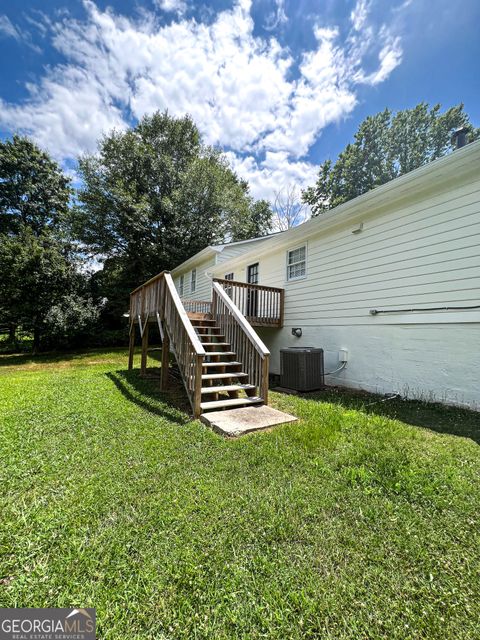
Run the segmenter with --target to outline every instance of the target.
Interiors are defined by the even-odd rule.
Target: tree
[[[463,109],[463,104],[451,108],[440,114],[440,104],[430,108],[428,104],[422,102],[414,108],[400,111],[394,115],[388,109],[367,118],[361,123],[354,137],[354,142],[350,144],[340,153],[336,163],[328,159],[320,165],[318,177],[315,185],[304,190],[302,194],[304,202],[311,206],[313,215],[318,215],[397,177],[451,152],[454,148],[451,140],[452,132],[455,128],[466,126],[470,142],[480,137],[480,129],[475,129]]]
[[[51,343],[83,331],[96,320],[98,314],[96,307],[87,295],[85,279],[76,267],[75,261],[66,248],[64,244],[55,239],[50,231],[37,236],[30,227],[24,226],[18,235],[2,236],[0,243],[0,298],[7,303],[9,317],[14,319],[16,325],[33,334],[33,349],[35,354],[40,348],[43,339]]]
[[[210,244],[268,233],[270,223],[269,214],[265,204],[254,202],[248,192],[248,184],[237,177],[219,150],[204,145],[197,127],[190,117],[174,118],[166,112],[144,117],[134,128],[122,132],[112,131],[101,140],[96,154],[82,157],[79,161],[79,169],[84,185],[79,194],[79,206],[76,213],[76,229],[78,236],[92,254],[100,254],[105,261],[104,273],[95,277],[100,290],[109,292],[107,310],[113,321],[128,304],[128,292],[140,283],[162,270],[168,270]]]
[[[12,139],[0,143],[0,233],[18,233],[22,227],[29,227],[37,236],[47,229],[57,229],[65,220],[68,213],[71,191],[68,178],[64,175],[60,168],[50,157],[27,138],[14,135]]]
[[[275,231],[285,231],[305,221],[307,213],[306,210],[306,205],[301,199],[301,195],[295,185],[287,185],[285,188],[274,192],[273,216],[272,221],[272,229]]]
[[[96,310],[88,295],[85,275],[79,269],[79,257],[75,246],[70,243],[67,236],[70,192],[69,179],[64,176],[59,166],[44,152],[28,139],[15,136],[0,144],[0,323],[9,325],[12,338],[18,326],[33,333],[35,351],[39,350],[42,339],[71,335],[85,328],[87,321],[95,318]],[[80,314],[71,313],[76,306]]]
[[[251,201],[249,214],[246,218],[240,219],[233,219],[231,225],[231,240],[236,241],[247,240],[256,237],[266,235],[271,227],[273,214],[271,206],[267,200],[262,199],[255,201]]]

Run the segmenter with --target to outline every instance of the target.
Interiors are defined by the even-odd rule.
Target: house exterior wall
[[[251,242],[234,243],[231,245],[226,245],[222,251],[217,254],[216,261],[217,264],[221,264],[246,253],[252,250],[253,248],[258,249],[259,255],[261,252],[261,246],[270,239],[266,237],[265,240],[259,240],[257,239]]]
[[[215,264],[215,256],[211,256],[194,264],[189,268],[182,270],[175,270],[173,274],[174,284],[180,295],[180,279],[183,274],[184,278],[184,285],[183,298],[194,300],[211,300],[211,279],[207,274]],[[195,292],[191,292],[191,276],[192,268],[196,268],[196,287]]]
[[[234,271],[236,280],[245,281],[247,265],[259,260],[259,284],[285,288],[285,324],[282,330],[257,330],[271,351],[271,372],[280,373],[279,349],[286,346],[319,346],[325,349],[327,372],[339,367],[338,349],[347,349],[349,356],[347,367],[335,376],[327,376],[327,382],[385,393],[398,392],[409,396],[480,408],[480,310],[407,312],[372,316],[369,309],[400,309],[480,305],[480,180],[471,177],[446,184],[413,200],[407,195],[393,206],[386,202],[383,208],[362,214],[363,230],[357,234],[351,233],[359,224],[346,223],[329,230],[314,232],[308,237],[269,253],[267,244],[258,253],[258,257],[248,254],[243,262],[214,268],[216,277],[223,277],[224,270]],[[305,244],[307,248],[307,273],[305,278],[290,282],[286,280],[286,251]],[[290,335],[293,327],[302,327],[303,334],[300,339]]]
[[[211,274],[216,266],[228,261],[252,250],[253,247],[263,243],[269,239],[261,240],[256,239],[224,246],[220,245],[213,247],[210,255],[202,259],[202,256],[194,257],[187,262],[187,266],[181,265],[173,270],[172,275],[176,289],[180,294],[180,281],[182,274],[184,277],[184,285],[183,298],[194,300],[211,301],[212,293]],[[194,292],[191,291],[191,275],[192,269],[196,269],[196,288]],[[221,275],[217,275],[217,277],[223,277],[230,270],[222,271],[223,267],[219,267]]]

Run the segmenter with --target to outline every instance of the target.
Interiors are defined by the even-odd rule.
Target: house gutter
[[[443,187],[450,181],[457,177],[471,173],[477,175],[480,169],[476,160],[480,158],[480,139],[455,151],[450,154],[412,171],[367,192],[331,210],[300,225],[282,233],[280,238],[274,238],[262,246],[262,256],[269,255],[279,249],[287,248],[304,238],[309,238],[355,222],[366,216],[370,217],[386,206],[391,206],[406,197],[410,199],[416,194],[427,193],[439,185]],[[222,270],[225,266],[234,267],[258,256],[258,251],[252,250],[222,263]],[[427,177],[433,174],[433,181],[429,183]]]

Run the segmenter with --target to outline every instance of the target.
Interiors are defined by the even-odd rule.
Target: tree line
[[[32,335],[33,349],[120,344],[126,339],[127,324],[123,315],[128,307],[129,291],[162,270],[169,270],[210,244],[241,240],[267,234],[272,228],[285,229],[304,217],[303,207],[307,205],[315,216],[419,166],[452,151],[451,133],[454,128],[466,127],[470,141],[479,137],[479,130],[473,127],[461,104],[441,113],[439,104],[432,108],[422,102],[418,107],[393,114],[388,109],[362,121],[353,141],[339,155],[335,163],[329,160],[320,165],[317,181],[297,198],[295,190],[280,184],[278,194],[286,187],[288,197],[275,197],[273,207],[267,200],[256,200],[250,195],[248,183],[237,176],[219,149],[206,145],[190,116],[175,118],[163,111],[145,117],[135,126],[125,131],[111,131],[100,140],[96,152],[77,159],[77,189],[62,168],[30,139],[16,135],[0,143],[0,334],[6,334],[10,345],[16,344],[20,332]]]
[[[101,139],[96,153],[79,157],[77,169],[80,187],[73,189],[71,180],[53,160],[30,140],[16,135],[0,144],[0,329],[8,331],[9,340],[14,343],[19,329],[33,335],[33,349],[118,342],[125,338],[126,322],[122,316],[128,308],[129,291],[162,270],[169,270],[209,244],[246,239],[268,233],[272,213],[269,202],[252,198],[247,183],[235,174],[220,151],[203,143],[198,129],[190,117],[175,118],[164,112],[144,117],[135,127],[125,131],[112,131]],[[104,266],[99,271],[92,268],[97,262]]]
[[[472,142],[480,137],[480,129],[474,127],[461,104],[448,109],[442,113],[439,103],[431,108],[427,103],[423,102],[411,109],[406,109],[394,113],[388,109],[366,118],[359,126],[352,143],[347,145],[334,163],[329,158],[321,164],[315,184],[302,192],[304,202],[311,207],[312,216],[318,215],[385,183],[449,153],[455,149],[455,143],[452,139],[452,131],[465,127],[468,142]]]

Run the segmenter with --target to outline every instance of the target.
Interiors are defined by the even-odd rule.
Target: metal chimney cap
[[[467,139],[466,135],[469,130],[467,126],[463,126],[454,130],[452,134],[451,140],[452,144],[456,145],[456,148],[459,149],[467,144]]]

